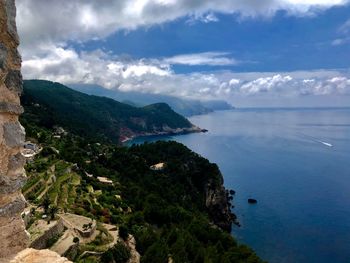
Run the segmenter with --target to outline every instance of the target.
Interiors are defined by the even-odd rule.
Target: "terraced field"
[[[80,184],[80,176],[72,170],[72,164],[59,160],[53,161],[43,158],[35,161],[37,163],[41,163],[44,171],[40,171],[27,169],[28,182],[23,189],[23,193],[27,199],[35,203],[39,204],[41,199],[47,194],[49,196],[51,203],[62,209],[70,207],[74,202],[77,196],[76,189]]]

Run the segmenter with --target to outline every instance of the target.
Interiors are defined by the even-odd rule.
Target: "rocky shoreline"
[[[232,196],[231,192],[234,192],[226,189],[223,184],[223,178],[221,174],[220,182],[219,186],[212,181],[208,182],[204,190],[205,194],[205,203],[209,216],[214,224],[218,227],[227,232],[231,232],[232,228],[232,224],[240,225],[237,220],[237,216],[231,211],[232,203],[231,205]],[[150,133],[143,133],[135,134],[127,136],[123,136],[120,142],[123,144],[128,142],[139,137],[158,136],[176,135],[180,135],[192,133],[204,133],[209,131],[196,126],[192,126],[191,128],[166,129],[162,131],[158,131]]]
[[[205,190],[206,201],[205,201],[209,216],[214,224],[222,229],[227,232],[232,232],[232,224],[240,225],[238,224],[236,215],[231,211],[231,201],[230,203],[231,198],[230,191],[226,190],[223,184],[223,179],[221,175],[221,181],[220,185],[214,184],[214,182],[210,182],[206,185]]]
[[[196,126],[193,126],[189,128],[178,128],[174,129],[170,128],[167,127],[160,131],[148,132],[134,133],[136,132],[129,132],[125,134],[121,135],[119,140],[122,144],[137,138],[139,137],[158,136],[166,136],[181,135],[193,133],[203,133],[208,132],[208,130],[200,128]]]

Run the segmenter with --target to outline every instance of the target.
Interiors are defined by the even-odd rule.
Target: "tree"
[[[59,210],[60,209],[56,206],[51,206],[49,211],[51,218],[51,220],[54,220],[56,214]]]
[[[129,235],[128,230],[128,228],[126,226],[122,225],[119,227],[119,236],[125,241],[127,240]]]
[[[42,206],[44,210],[44,214],[48,214],[50,205],[51,203],[49,198],[47,194],[46,194],[43,200],[42,201],[41,206]]]

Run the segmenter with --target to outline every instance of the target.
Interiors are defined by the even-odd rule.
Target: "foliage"
[[[49,198],[48,195],[45,195],[45,196],[41,204],[41,206],[42,206],[44,210],[44,214],[48,214],[50,205],[51,203]]]
[[[58,207],[53,205],[54,206],[50,206],[49,211],[50,217],[51,215],[51,220],[54,220],[56,214],[59,210],[59,209]]]
[[[57,234],[48,239],[46,243],[46,248],[50,248],[51,247],[62,237],[63,233],[59,234]]]
[[[101,261],[104,262],[108,263],[111,262],[121,263],[125,263],[129,260],[130,256],[131,256],[130,251],[125,245],[124,243],[120,242],[118,242],[114,247],[105,252],[102,256]]]
[[[43,149],[34,162],[27,167],[29,187],[25,186],[28,195],[38,196],[39,190],[47,188],[50,201],[53,205],[70,212],[90,217],[100,222],[118,224],[121,238],[125,239],[130,232],[136,239],[137,249],[142,257],[142,262],[163,263],[171,258],[176,262],[262,262],[252,250],[244,246],[238,245],[232,236],[216,227],[212,226],[205,203],[205,188],[209,182],[215,186],[221,186],[223,182],[222,176],[217,166],[181,144],[174,142],[160,142],[121,147],[101,139],[101,132],[92,127],[91,134],[83,133],[79,134],[70,132],[59,139],[53,137],[56,125],[64,126],[60,115],[68,108],[73,108],[81,114],[90,114],[89,110],[97,110],[96,108],[86,109],[91,100],[99,106],[103,103],[117,105],[114,103],[88,96],[80,100],[81,96],[57,84],[44,82],[50,87],[34,87],[37,82],[33,81],[29,89],[42,89],[44,95],[56,102],[52,94],[56,94],[60,102],[54,107],[66,107],[60,112],[46,105],[48,111],[36,110],[27,91],[25,109],[27,114],[23,116],[25,127],[29,136],[36,141],[40,141]],[[101,262],[111,262],[115,260],[125,260],[128,253],[121,243],[102,255]],[[80,129],[81,121],[91,121],[91,125],[100,125],[94,118],[101,118],[101,111],[97,115],[85,116],[74,124],[75,111],[71,114],[67,112],[66,124],[72,126],[72,132]],[[101,234],[96,242],[85,245],[85,249],[100,249],[106,237]],[[167,163],[162,171],[151,171],[150,166],[161,162]],[[106,177],[113,181],[113,185],[103,184],[96,178],[100,176]],[[149,107],[145,110],[150,112],[159,110],[156,105],[156,109]],[[113,127],[109,127],[109,132],[116,132]],[[52,174],[55,174],[55,181],[50,180]],[[61,93],[56,89],[65,91]],[[42,102],[40,107],[44,107]],[[107,132],[102,136],[107,136]]]
[[[123,225],[122,224],[119,228],[119,236],[125,241],[127,240],[129,235],[127,227]]]
[[[162,103],[155,104],[141,108],[134,107],[105,97],[92,96],[81,93],[68,88],[61,84],[48,81],[38,80],[26,80],[24,83],[24,92],[22,96],[22,103],[26,109],[21,121],[28,126],[34,123],[45,128],[52,128],[55,126],[61,126],[71,132],[77,134],[87,137],[117,142],[122,129],[126,129],[135,132],[151,132],[155,130],[163,130],[163,126],[167,126],[171,128],[182,128],[191,127],[191,123],[187,119],[176,113],[166,104]],[[50,135],[44,132],[38,138],[39,142],[45,142]],[[33,132],[28,133],[30,137],[34,135]]]

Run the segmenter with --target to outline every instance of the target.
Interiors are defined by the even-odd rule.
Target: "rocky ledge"
[[[60,256],[55,252],[51,251],[47,249],[43,250],[37,250],[29,248],[22,251],[18,254],[16,256],[13,260],[10,261],[10,263],[72,263],[68,259]]]
[[[206,206],[208,210],[209,215],[213,223],[217,226],[224,230],[224,231],[231,232],[233,223],[237,224],[236,219],[237,219],[236,215],[232,213],[230,209],[231,205],[229,197],[229,191],[224,188],[223,184],[223,180],[221,176],[221,181],[220,186],[213,182],[209,182],[206,187],[205,191],[206,197]]]
[[[186,128],[175,128],[175,129],[167,127],[166,126],[161,129],[163,130],[155,130],[152,132],[141,132],[137,133],[127,129],[122,129],[122,133],[120,137],[120,142],[124,143],[128,141],[132,140],[138,137],[157,136],[176,135],[180,135],[192,133],[204,133],[209,131],[205,129],[203,129],[193,125],[192,127]]]

